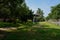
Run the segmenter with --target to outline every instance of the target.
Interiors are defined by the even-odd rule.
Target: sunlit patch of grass
[[[60,29],[60,26],[57,25],[52,23],[46,22],[40,22],[40,26],[41,25],[43,26],[41,27],[50,28]]]

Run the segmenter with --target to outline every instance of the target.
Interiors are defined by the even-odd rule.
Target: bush
[[[0,22],[0,27],[18,27],[20,25],[16,23],[17,24],[5,22]]]

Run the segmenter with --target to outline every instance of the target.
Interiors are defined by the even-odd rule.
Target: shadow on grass
[[[3,37],[3,40],[60,40],[60,29],[56,29],[48,28],[50,29],[46,28],[34,28],[30,30],[26,30],[20,29],[22,30],[18,30],[15,32],[5,32],[7,33],[4,39]]]
[[[43,28],[51,27],[49,25],[41,25],[42,29]]]
[[[15,23],[17,24],[5,22],[0,22],[0,28],[12,27],[19,27],[21,25],[17,23]]]
[[[46,26],[49,27],[48,25],[42,25],[43,26],[42,28],[38,28],[38,27],[32,27],[33,25],[32,23],[21,24],[25,26],[24,28],[19,28],[16,31],[8,32],[7,31],[0,31],[0,34],[3,33],[3,35],[6,35],[3,38],[0,38],[0,40],[60,40],[60,29],[53,29],[53,28],[43,28],[46,27]],[[34,25],[36,25],[34,24]]]
[[[38,24],[38,22],[36,23],[30,22],[26,22],[28,23],[24,23],[20,25],[21,28],[21,26],[25,28],[23,29],[33,28],[31,27]],[[18,28],[19,30],[21,29],[19,28]]]

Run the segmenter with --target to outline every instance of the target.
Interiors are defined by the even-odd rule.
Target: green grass
[[[7,27],[18,27],[19,25],[20,24],[16,24],[7,22],[0,22],[0,28]]]
[[[60,40],[60,26],[57,26],[57,25],[46,22],[39,22],[39,24],[35,24],[31,23],[21,24],[21,26],[14,32],[6,32],[6,35],[3,40]]]
[[[39,24],[43,26],[41,27],[48,28],[60,29],[60,26],[57,25],[52,23],[46,22],[40,22]]]

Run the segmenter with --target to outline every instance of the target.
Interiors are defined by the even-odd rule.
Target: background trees
[[[42,11],[39,7],[36,13],[38,16],[39,14],[38,19],[40,21],[44,21],[44,18],[43,13],[44,15],[43,11],[43,9]]]
[[[47,18],[52,19],[56,19],[56,20],[60,19],[60,4],[59,4],[55,6],[52,6],[51,9],[51,14],[50,12]]]
[[[10,23],[12,21],[10,20],[16,21],[16,19],[18,19],[23,22],[26,22],[27,20],[33,18],[33,14],[32,10],[30,10],[27,6],[25,2],[25,0],[0,0],[0,18],[3,18],[5,22],[7,18],[8,20],[9,18]],[[29,15],[29,18],[28,17]]]

